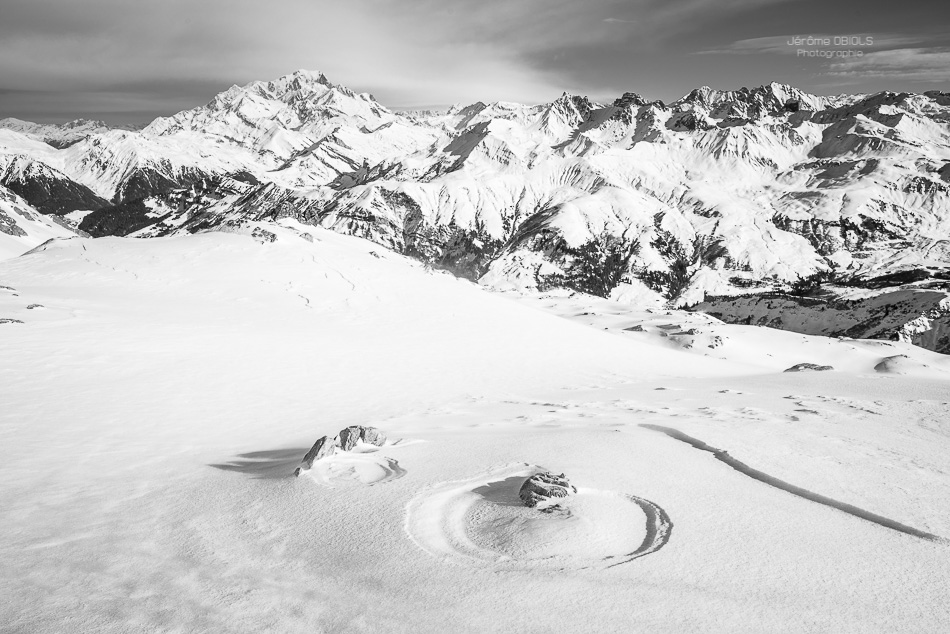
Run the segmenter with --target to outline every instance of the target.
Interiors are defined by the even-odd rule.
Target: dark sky
[[[274,78],[301,68],[323,71],[332,81],[373,94],[385,105],[401,108],[501,100],[535,103],[551,100],[565,91],[607,101],[628,90],[670,101],[701,85],[730,89],[778,81],[820,94],[890,90],[950,90],[950,11],[941,0],[633,0],[109,0],[0,0],[0,116],[55,123],[79,117],[98,118],[117,124],[140,123],[205,103],[232,84]],[[793,37],[831,38],[830,45],[789,45]],[[834,38],[852,38],[844,45]]]

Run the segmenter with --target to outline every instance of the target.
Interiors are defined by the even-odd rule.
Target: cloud
[[[702,55],[748,55],[769,54],[798,56],[798,49],[813,50],[819,49],[836,50],[852,49],[870,52],[873,48],[888,48],[920,42],[920,38],[893,34],[831,34],[815,33],[813,34],[793,34],[772,36],[738,40],[724,46],[697,51],[693,54]],[[835,37],[858,37],[861,43],[857,45],[836,43]],[[829,44],[818,42],[825,39]]]
[[[832,61],[826,74],[833,77],[859,79],[880,79],[925,82],[950,82],[950,47],[934,47],[932,48],[904,48],[868,53],[862,56]]]
[[[106,96],[119,108],[143,121],[183,104],[199,105],[230,85],[274,78],[300,68],[323,71],[331,80],[374,95],[385,104],[396,107],[502,100],[536,103],[552,99],[566,89],[605,98],[633,88],[646,94],[663,90],[663,98],[704,83],[751,80],[757,67],[784,68],[796,48],[785,45],[788,36],[742,39],[717,47],[708,45],[699,54],[747,55],[727,65],[689,55],[702,44],[748,33],[762,22],[797,10],[791,0],[393,0],[200,0],[169,0],[135,3],[119,0],[0,0],[0,115],[30,116],[29,100],[38,100],[33,110],[52,114],[58,108],[63,118],[109,111]],[[834,73],[859,72],[859,67],[834,69]],[[873,18],[887,24],[888,15]],[[752,55],[766,53],[761,63]]]
[[[871,80],[930,82],[950,81],[950,47],[938,46],[910,46],[924,42],[923,37],[898,34],[838,34],[861,38],[859,45],[835,43],[835,35],[819,33],[815,34],[781,35],[737,40],[724,46],[697,51],[695,55],[773,55],[797,57],[821,64],[823,69],[818,76],[858,81]],[[821,56],[804,56],[798,51],[818,51],[831,54]],[[814,40],[830,40],[829,45]],[[868,37],[873,42],[867,46]]]
[[[152,116],[147,104],[158,86],[167,91],[163,103],[204,103],[231,84],[273,78],[300,68],[324,71],[331,80],[375,95],[384,103],[394,106],[499,100],[538,102],[554,98],[566,87],[556,64],[537,63],[562,56],[573,47],[610,45],[628,34],[603,22],[616,8],[614,0],[359,0],[273,0],[267,4],[254,0],[169,0],[131,5],[125,0],[5,0],[0,25],[0,90],[17,91],[18,100],[0,95],[0,111],[20,110],[29,93],[38,99],[56,92],[58,106],[68,113],[72,107],[93,108],[90,93],[131,94],[123,102],[130,113],[136,105]],[[141,99],[130,98],[138,90]]]
[[[794,55],[794,50],[788,45],[788,41],[791,36],[771,36],[739,40],[724,46],[720,47],[697,51],[693,54],[701,55],[736,54],[760,54],[764,53],[787,54],[791,51]]]

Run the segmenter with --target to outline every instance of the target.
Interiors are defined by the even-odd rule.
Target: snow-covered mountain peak
[[[59,127],[65,130],[86,129],[101,130],[110,128],[110,126],[103,121],[89,119],[79,118],[63,124]]]
[[[710,295],[725,295],[786,284],[836,268],[852,277],[885,275],[896,268],[940,261],[950,210],[950,96],[944,93],[817,96],[779,82],[727,91],[701,86],[669,105],[628,92],[603,104],[566,92],[547,103],[476,102],[439,111],[396,113],[314,71],[298,71],[276,79],[230,87],[206,105],[155,121],[142,132],[100,132],[62,151],[11,129],[0,130],[0,156],[26,156],[53,169],[20,160],[8,170],[9,185],[39,210],[53,183],[78,202],[53,209],[92,209],[96,199],[62,181],[68,178],[115,204],[84,215],[82,228],[94,234],[153,236],[195,231],[245,219],[258,221],[286,217],[366,238],[472,278],[524,279],[539,288],[565,287],[601,295],[640,293],[681,306]]]
[[[788,85],[775,82],[749,89],[745,87],[734,90],[718,90],[705,86],[695,89],[669,106],[675,111],[701,113],[715,120],[756,120],[766,116],[774,116],[801,111],[820,111],[843,103],[847,100],[837,97],[823,97],[810,94]]]
[[[157,119],[143,131],[148,135],[169,135],[185,130],[212,134],[242,145],[250,145],[256,149],[275,151],[279,155],[287,156],[277,148],[259,145],[262,140],[266,143],[282,132],[317,132],[310,138],[311,143],[323,135],[317,129],[325,122],[342,117],[356,119],[373,127],[394,118],[394,114],[378,103],[367,93],[357,93],[341,85],[332,84],[322,72],[300,70],[270,81],[255,81],[242,86],[236,85],[217,95],[206,105],[171,116]]]
[[[62,124],[43,124],[26,121],[11,117],[0,120],[0,129],[6,129],[14,131],[57,148],[65,148],[86,138],[91,135],[108,131],[112,128],[103,121],[83,119],[78,119]]]

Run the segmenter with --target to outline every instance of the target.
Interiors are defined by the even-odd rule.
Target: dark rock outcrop
[[[260,227],[255,227],[252,232],[252,237],[264,243],[274,243],[277,239],[277,235],[272,232],[265,230]]]
[[[812,335],[901,341],[944,354],[950,353],[950,294],[943,288],[943,280],[937,280],[941,288],[911,286],[857,299],[842,297],[834,286],[822,297],[804,297],[781,292],[768,292],[735,296],[710,296],[690,308],[732,324],[765,326]]]
[[[311,469],[314,462],[340,451],[350,451],[360,442],[380,447],[386,443],[386,435],[379,428],[364,426],[350,426],[340,431],[336,437],[322,436],[313,446],[303,459],[299,467],[295,470],[294,475],[299,476],[301,472]]]
[[[566,498],[578,490],[571,484],[564,474],[556,475],[549,472],[543,472],[532,476],[524,482],[519,492],[519,497],[526,507],[533,508],[553,498]]]
[[[45,215],[64,215],[77,210],[95,210],[108,206],[108,202],[94,193],[91,189],[72,180],[64,174],[41,162],[24,157],[16,157],[4,170],[0,169],[0,183],[25,200],[36,210]]]
[[[315,461],[335,453],[339,446],[339,439],[335,437],[331,438],[326,435],[317,440],[317,441],[304,457],[300,465],[295,471],[295,475],[299,475],[301,471],[310,469]]]
[[[361,440],[366,443],[376,446],[382,446],[386,441],[386,436],[378,428],[372,427],[362,427]]]
[[[374,427],[356,426],[351,426],[342,430],[339,434],[340,447],[345,451],[351,451],[359,441],[376,446],[382,446],[386,440],[386,436],[378,429]]]
[[[834,370],[834,367],[829,365],[821,365],[810,363],[799,363],[783,371],[786,372],[800,372],[823,371],[829,371]]]

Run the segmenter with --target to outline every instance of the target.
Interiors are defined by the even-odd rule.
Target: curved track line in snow
[[[612,563],[607,567],[613,567],[656,552],[667,544],[672,534],[673,523],[665,510],[649,500],[628,494],[626,497],[640,506],[646,517],[646,534],[642,543],[635,551],[623,556],[623,560]]]
[[[641,424],[640,427],[661,432],[672,438],[686,443],[698,449],[712,453],[714,457],[740,473],[766,484],[810,501],[825,505],[858,518],[898,532],[931,541],[946,542],[944,538],[922,531],[847,503],[841,502],[786,482],[763,472],[752,468],[729,455],[727,451],[713,447],[702,441],[673,428],[649,424]]]
[[[610,568],[656,552],[669,542],[673,524],[666,512],[653,502],[628,494],[579,488],[576,495],[566,500],[551,514],[524,507],[518,498],[518,491],[525,478],[544,470],[534,465],[518,463],[494,469],[471,478],[441,483],[418,494],[407,504],[404,528],[409,538],[422,550],[437,558],[462,565],[487,566],[504,569],[548,569],[552,570]]]

